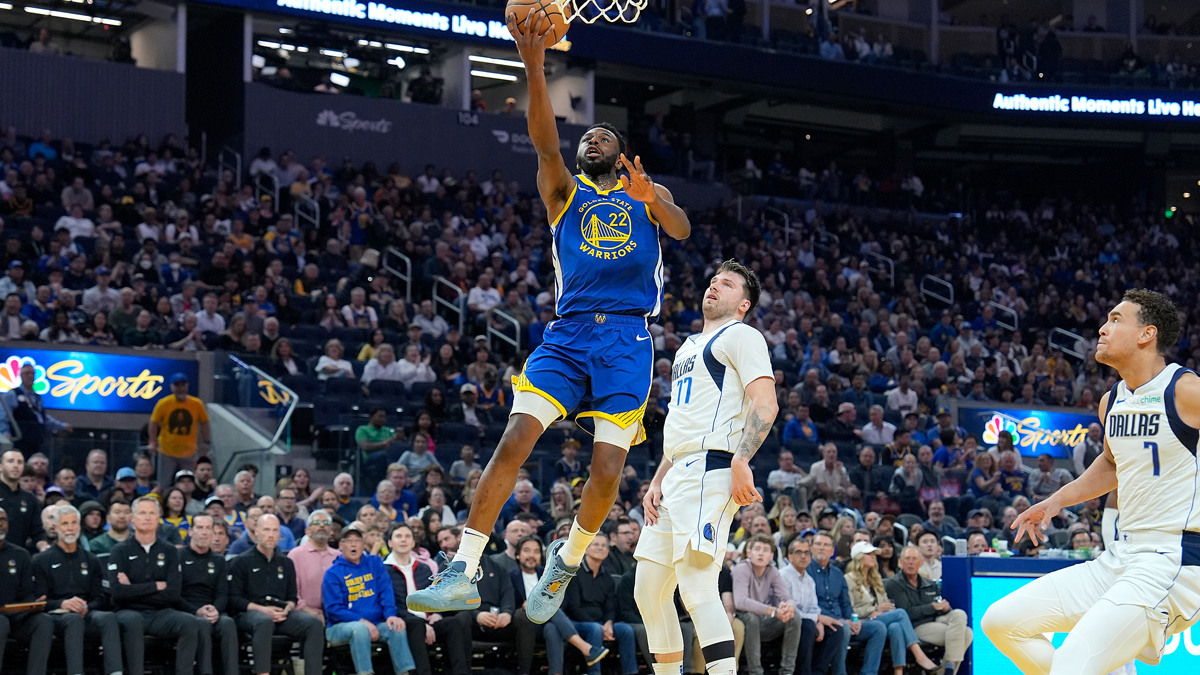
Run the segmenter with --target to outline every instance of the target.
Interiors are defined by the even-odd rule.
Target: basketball
[[[563,13],[561,7],[556,3],[544,0],[509,0],[505,12],[505,17],[511,16],[515,17],[517,28],[522,31],[528,30],[525,23],[531,13],[543,8],[545,9],[553,26],[550,40],[547,46],[555,45],[564,38],[570,25]]]

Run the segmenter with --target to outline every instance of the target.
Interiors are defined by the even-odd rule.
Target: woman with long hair
[[[76,329],[70,322],[66,310],[60,308],[56,310],[48,327],[40,332],[39,339],[46,342],[57,343],[80,343],[84,341]]]
[[[903,457],[902,466],[895,469],[890,487],[888,492],[891,497],[900,503],[902,512],[925,516],[925,508],[920,499],[920,490],[924,481],[923,471],[919,468],[917,458],[910,454]]]
[[[482,474],[481,470],[477,469],[469,472],[460,496],[454,500],[453,508],[457,519],[460,523],[466,520],[470,508]]]
[[[442,389],[436,386],[427,391],[425,396],[423,410],[431,416],[434,426],[445,420],[449,417],[449,410],[447,407],[445,395]]]
[[[246,333],[246,319],[243,315],[237,314],[232,317],[229,322],[225,331],[222,332],[219,337],[219,348],[226,351],[236,351],[240,349],[244,337]]]
[[[887,595],[875,556],[878,549],[866,542],[859,542],[853,546],[850,562],[846,565],[845,578],[849,591],[851,605],[861,619],[876,621],[885,624],[889,638],[894,675],[903,675],[909,652],[917,664],[927,672],[933,672],[940,666],[928,658],[920,648],[920,641],[916,635],[907,611],[896,608]],[[863,672],[868,672],[865,664]]]
[[[552,486],[550,497],[549,511],[553,520],[557,521],[563,518],[573,518],[574,515],[572,505],[573,499],[569,488],[566,484],[559,482]]]
[[[436,513],[440,518],[440,522],[443,527],[452,527],[456,525],[458,521],[454,512],[448,504],[446,489],[440,486],[435,486],[428,490],[428,504],[417,513],[428,524],[426,517],[429,513]]]
[[[879,569],[880,576],[885,580],[895,575],[898,569],[897,564],[896,546],[891,536],[884,534],[873,537],[872,544],[879,550],[875,553]]]
[[[98,311],[92,318],[90,326],[85,332],[85,336],[88,340],[87,344],[95,346],[117,346],[118,342],[108,322],[107,314],[102,311]]]
[[[767,513],[767,517],[771,524],[772,529],[777,532],[780,527],[780,521],[781,515],[784,510],[789,508],[795,510],[795,505],[791,497],[785,494],[780,494],[775,500],[770,511]]]
[[[186,545],[192,520],[185,512],[187,500],[182,490],[177,487],[172,487],[165,494],[162,500],[163,506],[161,522],[170,524],[178,530],[182,542]]]
[[[437,543],[437,535],[443,526],[441,518],[441,512],[437,510],[428,509],[417,519],[424,525],[425,533],[425,539],[421,544],[424,549],[431,552],[441,550]]]
[[[430,452],[434,451],[433,443],[439,434],[439,427],[432,415],[429,411],[422,409],[416,413],[414,421],[409,430],[410,437],[419,434],[424,434],[431,440]]]
[[[398,495],[395,486],[390,480],[384,479],[378,483],[375,493],[378,514],[377,525],[385,526],[389,523],[396,522],[402,522],[403,514],[393,506]]]
[[[384,343],[385,339],[384,332],[380,327],[372,330],[366,343],[364,343],[357,356],[357,361],[368,361],[374,358],[377,349]]]
[[[998,469],[995,457],[990,452],[981,452],[976,455],[973,469],[969,477],[968,486],[971,494],[975,496],[977,503],[996,512],[1002,511],[1003,507],[1008,506],[1010,502],[1005,496],[1002,482],[1003,476]]]
[[[304,370],[303,364],[295,356],[292,344],[288,338],[280,337],[272,347],[270,355],[271,365],[274,376],[279,377],[287,375],[301,375]]]

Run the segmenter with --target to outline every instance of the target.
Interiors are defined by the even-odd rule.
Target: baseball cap
[[[175,372],[171,377],[169,383],[173,385],[180,382],[189,382],[189,379],[185,373],[180,372]]]
[[[973,327],[971,323],[966,321],[963,321],[960,325],[960,330],[968,330],[973,329]]]
[[[827,517],[831,516],[836,518],[840,514],[836,510],[831,507],[827,507],[819,514],[818,520]]]
[[[184,478],[188,478],[194,481],[194,474],[192,471],[184,469],[177,472],[174,476],[175,483]]]
[[[116,480],[119,481],[128,479],[132,479],[136,480],[136,475],[133,469],[129,467],[121,467],[117,472],[116,476]]]
[[[485,335],[477,335],[473,338],[475,342],[483,341],[487,341],[487,336]]]
[[[65,496],[64,490],[60,487],[56,485],[53,485],[45,488],[44,493],[45,495],[54,494],[54,493]]]
[[[344,538],[352,533],[356,534],[361,538],[364,533],[362,525],[358,521],[354,521],[344,528],[341,533],[341,538]]]
[[[854,404],[849,402],[844,402],[839,404],[837,411],[838,415],[855,409]]]
[[[219,504],[224,508],[224,503],[222,499],[217,495],[213,494],[206,498],[204,502],[205,507],[215,503]]]
[[[852,546],[851,551],[851,558],[857,558],[868,553],[874,553],[880,550],[869,542],[863,541],[859,541]]]
[[[983,511],[980,509],[971,509],[968,514],[968,520],[977,516],[983,515]]]
[[[469,392],[478,394],[476,386],[469,383],[465,383],[460,388],[460,394]]]
[[[19,260],[14,260],[9,263],[9,269],[23,267],[23,263]]]
[[[107,276],[111,274],[111,270],[105,266],[98,266],[96,271],[97,276]]]
[[[945,416],[951,416],[950,412],[947,408],[943,407],[938,409],[937,415],[938,417]]]

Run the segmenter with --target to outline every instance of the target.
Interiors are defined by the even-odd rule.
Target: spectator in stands
[[[7,536],[10,530],[10,520],[7,504],[0,505],[0,565],[9,570],[12,578],[0,585],[0,606],[12,604],[34,602],[44,594],[35,572],[33,559],[25,548],[8,541]],[[2,663],[4,648],[10,636],[30,646],[27,665],[27,674],[34,675],[45,670],[56,625],[48,614],[40,612],[24,612],[13,614],[0,614],[0,663]],[[78,532],[78,519],[76,518],[74,531]]]
[[[279,533],[278,520],[274,515],[261,516],[257,529],[257,546],[235,558],[230,565],[230,605],[240,630],[251,634],[253,649],[253,674],[266,675],[270,672],[271,635],[279,633],[301,642],[301,652],[307,670],[320,670],[325,641],[320,620],[306,613],[295,611],[297,601],[296,576],[292,561],[275,551]]]
[[[332,523],[332,516],[324,510],[316,509],[308,516],[305,532],[307,538],[295,548],[288,552],[288,557],[293,563],[296,575],[297,595],[297,610],[311,615],[325,622],[322,603],[321,587],[325,573],[340,554],[338,550],[329,546]]]
[[[784,543],[788,546],[787,564],[780,569],[780,576],[791,597],[801,624],[801,632],[797,652],[797,674],[826,673],[834,658],[834,645],[841,645],[835,640],[825,640],[826,627],[835,621],[821,614],[813,578],[807,572],[811,559],[811,541],[803,537],[795,537]]]
[[[828,647],[834,650],[833,673],[844,673],[846,654],[853,636],[858,636],[867,642],[866,649],[868,653],[881,653],[887,635],[880,624],[850,621],[853,611],[849,595],[848,586],[841,570],[831,563],[835,550],[833,538],[828,532],[822,531],[813,536],[811,547],[813,558],[807,571],[815,583],[822,618],[828,617],[825,627],[825,640],[841,647]]]
[[[200,514],[193,519],[188,545],[180,550],[181,578],[180,609],[193,615],[197,626],[197,668],[200,673],[213,673],[212,660],[214,637],[218,645],[224,673],[238,672],[238,639],[236,626],[232,618],[225,613],[228,596],[228,579],[225,556],[213,550],[214,520],[209,514]]]
[[[406,451],[400,456],[398,463],[405,466],[409,475],[418,474],[423,474],[428,467],[433,465],[442,466],[430,450],[429,439],[426,435],[419,433],[414,435],[411,449]]]
[[[468,424],[476,427],[482,432],[485,426],[493,421],[490,411],[478,405],[478,387],[470,383],[464,383],[460,388],[460,403],[450,409],[450,420],[464,424]]]
[[[1000,483],[1003,487],[1005,497],[1010,501],[1020,496],[1029,497],[1029,487],[1030,481],[1019,461],[1017,453],[1013,451],[1006,451],[1000,454],[999,462],[1001,479]]]
[[[84,637],[99,638],[104,649],[103,673],[107,675],[122,672],[120,632],[114,616],[106,609],[108,593],[103,587],[104,577],[100,572],[103,568],[95,554],[84,550],[79,542],[80,531],[79,512],[69,505],[53,507],[53,522],[58,535],[56,545],[37,555],[33,560],[36,596],[44,596],[46,603],[44,616],[53,621],[53,632],[61,636],[68,673],[83,673]],[[51,636],[47,634],[42,642],[27,638],[32,649],[29,659],[30,666],[40,662],[44,665],[44,657],[38,654],[39,648],[49,652]],[[0,543],[0,558],[5,548]]]
[[[920,575],[933,581],[940,582],[942,577],[942,563],[941,559],[943,552],[941,536],[934,532],[923,531],[914,540],[923,558],[919,571]]]
[[[926,506],[927,518],[922,524],[925,530],[932,532],[941,537],[958,538],[960,534],[959,529],[952,523],[946,520],[946,511],[944,503],[939,499],[935,499],[928,502]]]
[[[117,308],[120,303],[121,295],[119,291],[110,287],[111,272],[108,267],[102,265],[96,268],[96,285],[86,290],[83,295],[83,309],[90,315],[99,312],[110,312]]]
[[[986,535],[982,531],[976,530],[969,530],[967,537],[967,556],[977,556],[985,551],[988,547],[988,543]]]
[[[917,637],[923,641],[945,647],[944,663],[957,672],[965,656],[965,651],[972,641],[972,632],[968,625],[966,613],[960,609],[952,609],[949,603],[943,599],[940,584],[926,578],[918,572],[924,565],[923,554],[911,545],[905,547],[900,554],[900,572],[885,582],[885,590],[898,607],[908,613]]]
[[[587,548],[577,576],[568,587],[562,610],[573,623],[576,630],[591,646],[614,640],[617,642],[623,675],[633,675],[638,672],[636,639],[632,628],[626,623],[617,621],[617,610],[616,587],[610,574],[602,573],[601,569],[609,553],[608,539],[598,536]],[[598,662],[589,668],[589,675],[597,675],[600,670]]]
[[[1035,503],[1040,502],[1074,479],[1070,472],[1063,468],[1055,466],[1055,462],[1053,456],[1047,453],[1043,453],[1037,459],[1038,471],[1033,473],[1029,477],[1029,495]]]
[[[321,593],[326,615],[326,638],[332,647],[349,643],[355,668],[358,673],[373,672],[370,644],[381,640],[387,645],[395,673],[406,673],[416,668],[409,646],[405,624],[396,614],[395,593],[383,562],[376,556],[363,553],[363,530],[356,524],[352,524],[343,531],[339,544],[340,554],[324,574]]]
[[[433,354],[428,354],[422,359],[418,345],[410,344],[405,347],[404,358],[398,365],[398,378],[406,387],[411,388],[413,384],[420,382],[433,382],[438,378],[430,366]]]
[[[864,445],[859,451],[858,456],[859,462],[847,472],[850,480],[861,496],[864,511],[870,508],[872,503],[876,500],[886,500],[893,480],[894,470],[891,466],[885,466],[876,461],[876,454],[871,445]]]
[[[475,448],[470,445],[464,445],[460,450],[460,459],[453,462],[448,473],[450,480],[454,483],[461,485],[465,483],[469,475],[475,471],[482,471],[483,467],[478,464],[475,460],[476,456]]]
[[[386,381],[404,381],[403,367],[396,360],[393,347],[389,344],[384,343],[379,345],[373,356],[366,364],[361,380],[365,392],[367,386],[373,381],[377,380]],[[407,387],[411,385],[411,381],[405,383]]]
[[[164,340],[158,329],[152,326],[152,316],[150,312],[143,309],[137,314],[134,326],[126,330],[122,337],[122,344],[127,347],[144,349],[153,348],[163,348]]]
[[[211,440],[211,432],[206,407],[200,399],[189,394],[189,381],[186,374],[178,372],[170,377],[171,395],[159,400],[150,417],[148,432],[150,440],[148,451],[151,455],[158,453],[158,482],[162,485],[171,485],[177,471],[194,469],[197,451],[203,456],[208,454]]]
[[[810,417],[810,410],[808,405],[801,403],[796,406],[794,417],[786,422],[784,426],[782,439],[784,443],[794,438],[813,443],[820,443],[820,437],[817,424]]]
[[[47,433],[73,432],[72,426],[56,418],[45,409],[41,395],[35,391],[36,370],[32,363],[25,363],[20,369],[21,382],[18,386],[2,394],[6,406],[11,415],[11,419],[17,423],[21,431],[21,438],[13,442],[14,447],[26,455],[32,455],[41,451]],[[0,434],[11,439],[12,435],[8,415],[0,415]]]
[[[854,425],[856,410],[852,403],[840,403],[837,408],[837,413],[835,417],[824,424],[821,433],[822,437],[830,441],[859,441],[861,433]]]
[[[524,538],[529,537],[532,531],[524,522],[515,519],[507,522],[504,528],[503,539],[505,543],[505,549],[488,557],[496,564],[496,566],[508,573],[519,566],[519,554],[518,545]],[[518,587],[517,591],[518,595],[522,595],[522,591]]]
[[[387,420],[387,411],[382,407],[377,406],[370,410],[367,424],[359,426],[355,432],[355,440],[362,455],[362,464],[364,475],[370,477],[376,477],[386,472],[386,468],[393,454],[390,449],[393,444],[403,441],[405,436],[403,428],[394,428],[386,426]]]
[[[869,422],[861,430],[861,440],[865,443],[876,446],[885,446],[893,443],[896,430],[896,426],[884,420],[884,410],[882,406],[876,405],[870,407],[869,416]]]
[[[605,563],[605,570],[613,574],[622,576],[634,568],[636,564],[634,557],[633,550],[637,543],[636,526],[628,516],[619,516],[615,523],[610,525],[608,535],[610,543],[610,551]]]
[[[887,404],[887,408],[891,410],[895,410],[905,414],[916,410],[918,403],[918,396],[915,390],[910,388],[911,380],[908,373],[901,373],[899,377],[897,387],[891,390],[886,393]]]
[[[413,323],[421,328],[423,334],[427,335],[436,340],[441,338],[448,332],[449,327],[444,318],[434,312],[433,304],[431,300],[423,300],[420,305],[420,311],[413,319]]]
[[[1072,460],[1076,476],[1081,475],[1092,462],[1102,454],[1104,449],[1103,430],[1100,424],[1094,422],[1088,426],[1087,433],[1083,440],[1072,448]]]
[[[130,536],[131,508],[128,502],[122,498],[113,499],[108,509],[106,520],[108,527],[101,535],[89,541],[89,547],[94,554],[101,555],[110,553],[116,545],[127,540]]]
[[[350,362],[342,358],[345,349],[339,339],[334,338],[328,341],[325,346],[324,355],[320,357],[316,365],[316,369],[319,379],[324,380],[332,378],[355,378],[354,371]]]
[[[522,513],[532,514],[541,524],[538,528],[538,535],[544,537],[553,526],[553,521],[540,503],[534,500],[534,488],[531,482],[527,480],[519,480],[515,485],[513,495],[503,508],[497,523],[506,523]],[[609,553],[606,549],[605,556]]]
[[[775,554],[774,544],[769,535],[759,533],[746,540],[746,558],[733,567],[733,595],[737,616],[745,625],[745,642],[748,672],[752,675],[762,675],[761,654],[762,644],[782,637],[782,649],[781,672],[792,672],[795,668],[802,631],[802,619],[798,616],[786,584],[773,565]]]
[[[366,304],[366,293],[364,289],[356,287],[351,291],[350,303],[342,308],[341,312],[345,324],[350,327],[373,329],[378,327],[379,320],[374,308]]]
[[[333,490],[336,496],[338,505],[336,509],[337,515],[341,517],[347,522],[352,522],[356,516],[361,503],[353,497],[354,491],[354,478],[349,474],[344,472],[338,474],[333,481]]]
[[[130,672],[143,672],[144,648],[143,635],[150,635],[171,640],[175,648],[175,675],[192,675],[198,641],[197,624],[190,615],[173,608],[179,603],[182,584],[179,555],[176,548],[156,537],[161,509],[156,497],[139,497],[134,503],[133,518],[133,537],[113,547],[108,568],[108,583],[124,645],[124,656]]]
[[[838,458],[838,448],[832,443],[828,443],[821,448],[822,460],[814,463],[810,469],[810,473],[814,480],[814,486],[816,494],[830,501],[844,503],[848,499],[857,499],[862,495],[851,481],[844,465]]]
[[[936,670],[938,666],[923,653],[909,617],[905,611],[896,608],[887,595],[875,556],[878,549],[865,540],[853,544],[850,561],[847,565],[845,576],[854,610],[867,624],[875,623],[883,626],[890,640],[892,664],[896,675],[902,675],[907,661],[907,652],[911,652],[917,664],[927,672]],[[868,650],[862,672],[878,672],[880,653],[876,654]]]

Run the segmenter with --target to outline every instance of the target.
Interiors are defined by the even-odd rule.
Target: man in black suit
[[[41,522],[40,513],[41,509],[36,497],[26,490],[20,489],[19,480],[25,468],[25,459],[20,450],[9,450],[0,455],[0,508],[4,509],[7,515],[7,543],[30,551],[36,551],[35,542],[45,538]]]
[[[212,516],[206,513],[195,515],[189,531],[188,546],[180,550],[182,569],[181,609],[193,615],[197,625],[198,641],[197,650],[198,671],[200,675],[213,675],[213,638],[219,643],[223,675],[238,675],[238,641],[236,623],[225,612],[228,599],[228,577],[225,557],[211,550],[214,522]]]
[[[6,642],[10,635],[19,641],[30,644],[30,651],[26,671],[28,675],[44,675],[55,626],[49,616],[41,612],[21,612],[13,614],[0,614],[0,664],[2,664]],[[25,549],[7,542],[9,527],[8,513],[0,506],[0,605],[33,602],[38,596],[35,586],[31,556]]]

